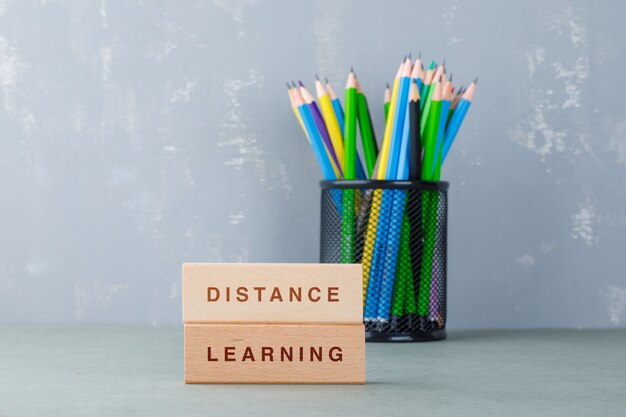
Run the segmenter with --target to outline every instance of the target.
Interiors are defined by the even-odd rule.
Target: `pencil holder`
[[[445,338],[446,305],[447,205],[448,182],[339,180],[335,181],[321,181],[321,223],[320,262],[325,263],[361,263],[363,272],[363,299],[366,340],[383,342],[440,340]]]

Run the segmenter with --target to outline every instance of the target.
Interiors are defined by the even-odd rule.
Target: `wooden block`
[[[360,264],[216,264],[184,263],[183,268],[183,321],[187,323],[362,323],[362,276]]]
[[[298,384],[365,384],[365,348],[363,324],[324,325],[310,324],[301,325],[293,324],[185,324],[184,333],[184,383],[242,383],[275,384],[289,383]]]

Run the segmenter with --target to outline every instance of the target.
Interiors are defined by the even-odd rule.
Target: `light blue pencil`
[[[302,100],[301,96],[296,96],[296,100],[297,108],[299,112],[306,129],[307,133],[311,139],[311,144],[325,179],[330,180],[335,180],[337,178],[331,164],[328,154],[327,154],[320,134],[316,127],[313,117],[308,107]]]
[[[388,227],[389,230],[386,251],[384,273],[381,285],[381,295],[379,300],[378,315],[379,319],[385,321],[389,320],[393,295],[393,288],[396,278],[396,268],[398,259],[402,222],[406,205],[407,191],[398,189],[393,191],[394,195],[390,219]],[[398,180],[408,180],[409,176],[409,156],[410,124],[408,100],[412,96],[409,94],[406,105],[401,138],[398,151],[399,155],[398,162],[398,166],[394,178]],[[419,98],[418,89],[413,90],[415,102]],[[414,84],[412,88],[417,88],[417,84]]]
[[[394,227],[391,223],[393,210],[396,198],[394,190],[383,190],[380,213],[378,221],[375,245],[372,258],[373,275],[370,271],[370,280],[374,279],[372,286],[378,288],[377,293],[372,293],[370,309],[373,313],[371,319],[385,321],[389,320],[389,314],[379,314],[379,305],[390,305],[393,291],[393,285],[395,274],[395,266],[392,271],[388,262],[394,251],[389,247],[390,237],[393,243],[396,236]],[[398,91],[398,99],[392,121],[391,143],[387,166],[385,173],[385,180],[396,180],[398,155],[406,112],[411,69],[410,60],[406,59]],[[397,235],[399,241],[399,228]],[[366,298],[366,306],[368,301]]]
[[[477,77],[466,90],[453,113],[445,133],[442,158],[442,163],[444,162],[460,128],[472,102],[476,86]]]

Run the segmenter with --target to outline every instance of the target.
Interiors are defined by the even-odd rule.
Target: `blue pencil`
[[[407,60],[409,64],[405,66],[405,71],[400,81],[400,85],[398,95],[398,102],[395,111],[393,122],[393,127],[391,137],[391,145],[389,153],[388,162],[385,177],[387,180],[395,179],[397,172],[401,139],[405,123],[404,122],[408,105],[408,96],[410,83],[410,61]]]
[[[379,299],[378,314],[379,320],[388,321],[390,316],[393,292],[393,288],[396,278],[396,270],[400,245],[402,222],[406,205],[407,194],[406,190],[393,190],[394,196],[390,219],[388,227],[389,228],[386,252],[385,253],[385,267],[381,285],[381,295]],[[405,111],[404,124],[399,149],[399,161],[395,179],[400,180],[408,180],[409,176],[409,156],[410,134],[410,120],[409,115],[410,107],[407,102]],[[411,81],[408,100],[416,103],[419,99],[419,91],[417,83]]]
[[[324,178],[328,180],[333,180],[337,179],[327,152],[326,152],[322,138],[314,122],[313,116],[297,88],[296,87],[294,95],[296,105],[308,135],[311,140],[311,144],[316,157],[321,168]]]
[[[392,247],[397,237],[399,241],[400,228],[396,231],[391,221],[396,221],[394,209],[396,198],[395,190],[383,190],[380,214],[378,220],[376,239],[372,259],[373,275],[370,271],[370,280],[374,279],[373,286],[380,286],[376,299],[371,297],[371,310],[375,311],[371,318],[381,321],[389,320],[389,314],[379,314],[385,307],[390,305],[392,296],[395,273],[395,267],[390,264],[395,252]],[[407,57],[403,70],[398,91],[398,99],[392,121],[391,143],[387,167],[385,173],[385,179],[390,180],[396,179],[400,147],[406,114],[408,93],[410,83],[411,63]],[[397,250],[397,242],[395,245]]]
[[[442,157],[442,163],[444,162],[465,117],[471,104],[476,86],[477,79],[475,79],[466,90],[453,113],[445,133]]]
[[[388,239],[389,221],[393,204],[394,190],[383,189],[381,195],[380,210],[378,222],[376,230],[375,240],[371,264],[365,305],[364,318],[371,321],[378,320],[378,307],[381,294],[381,287],[384,269],[385,251]],[[383,218],[387,220],[382,222]]]

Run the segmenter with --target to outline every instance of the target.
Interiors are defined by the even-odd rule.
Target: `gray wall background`
[[[477,73],[481,78],[475,101],[442,176],[451,182],[449,222],[449,327],[623,327],[626,323],[626,118],[623,81],[626,6],[620,2],[541,1],[394,1],[166,1],[0,0],[0,323],[97,323],[175,325],[181,323],[180,266],[183,261],[232,262],[317,262],[320,171],[289,107],[283,82],[298,78],[312,85],[314,72],[328,76],[339,91],[352,64],[374,108],[376,131],[382,131],[382,92],[405,52],[420,50],[426,59],[445,59],[457,82],[467,84]]]

